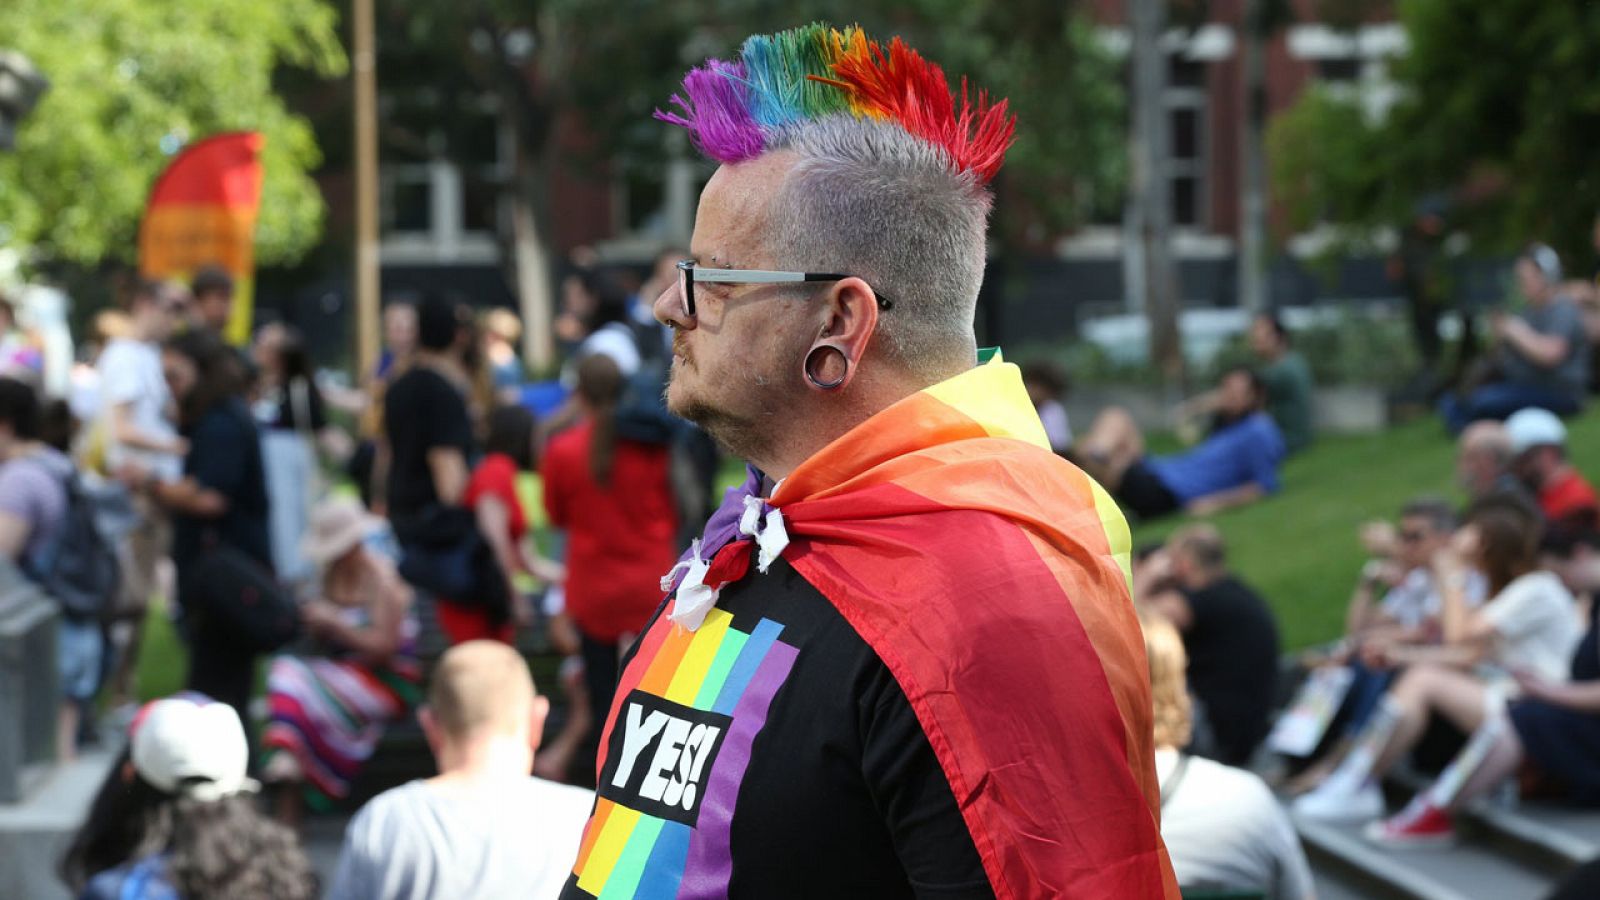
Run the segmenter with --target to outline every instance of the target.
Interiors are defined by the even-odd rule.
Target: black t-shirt
[[[680,885],[723,886],[730,897],[777,898],[992,897],[980,859],[934,753],[903,692],[880,659],[821,594],[780,558],[766,575],[755,573],[726,588],[703,626],[691,634],[656,620],[630,653],[586,847],[562,896],[579,899],[617,890],[622,896],[672,896]]]
[[[1275,621],[1265,602],[1250,588],[1230,575],[1205,588],[1186,593],[1194,621],[1182,635],[1189,660],[1188,681],[1191,690],[1203,705],[1205,715],[1219,746],[1219,761],[1232,765],[1244,765],[1268,731],[1278,680],[1279,639]]]
[[[219,492],[227,498],[227,511],[217,519],[175,514],[172,555],[175,565],[181,568],[198,559],[211,532],[217,541],[241,550],[271,569],[271,556],[268,529],[268,503],[258,430],[242,400],[230,399],[215,405],[184,432],[191,445],[184,462],[184,474],[195,479],[202,486]]]
[[[434,448],[453,448],[461,451],[464,463],[471,458],[473,439],[465,398],[445,377],[427,367],[418,365],[410,368],[386,389],[384,401],[384,426],[391,453],[387,490],[389,515],[398,525],[439,502],[426,456]]]

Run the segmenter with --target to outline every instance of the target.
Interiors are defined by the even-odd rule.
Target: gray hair
[[[985,264],[987,219],[993,200],[974,174],[958,172],[943,151],[890,123],[837,114],[796,125],[780,143],[799,157],[773,204],[768,253],[785,268],[844,273],[861,277],[895,304],[878,319],[879,350],[913,374],[937,382],[971,366],[975,362],[974,313]]]

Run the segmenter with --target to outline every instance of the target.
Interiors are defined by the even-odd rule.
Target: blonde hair
[[[481,321],[485,331],[509,343],[515,344],[520,338],[522,331],[522,324],[520,318],[510,310],[502,308],[494,308],[484,313]]]
[[[1152,693],[1154,744],[1158,748],[1181,748],[1189,743],[1192,728],[1191,703],[1186,684],[1187,657],[1179,632],[1169,621],[1155,613],[1146,611],[1140,614],[1149,669]]]
[[[531,722],[535,687],[525,661],[514,649],[497,641],[474,640],[453,647],[442,656],[434,673],[428,695],[428,702],[433,718],[443,732],[455,740],[465,740],[483,735],[512,733]]]

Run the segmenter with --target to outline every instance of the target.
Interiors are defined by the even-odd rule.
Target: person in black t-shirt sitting
[[[1190,752],[1231,765],[1244,766],[1269,730],[1278,674],[1279,638],[1273,614],[1259,595],[1226,569],[1226,550],[1221,534],[1209,524],[1195,524],[1175,532],[1164,547],[1144,559],[1135,574],[1136,600],[1171,621],[1181,631],[1189,659],[1188,680],[1197,702],[1195,736]]]

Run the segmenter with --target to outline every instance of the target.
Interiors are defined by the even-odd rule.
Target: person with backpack
[[[84,552],[86,541],[92,544],[95,534],[92,516],[75,489],[75,468],[68,457],[41,439],[41,405],[31,386],[10,377],[0,377],[0,552],[60,604],[57,659],[63,696],[56,740],[58,760],[66,761],[74,758],[79,721],[98,691],[104,645],[100,618],[116,588],[115,558],[105,541],[98,542],[102,558],[112,560],[111,580],[85,590],[75,575],[95,574],[69,562]]]

